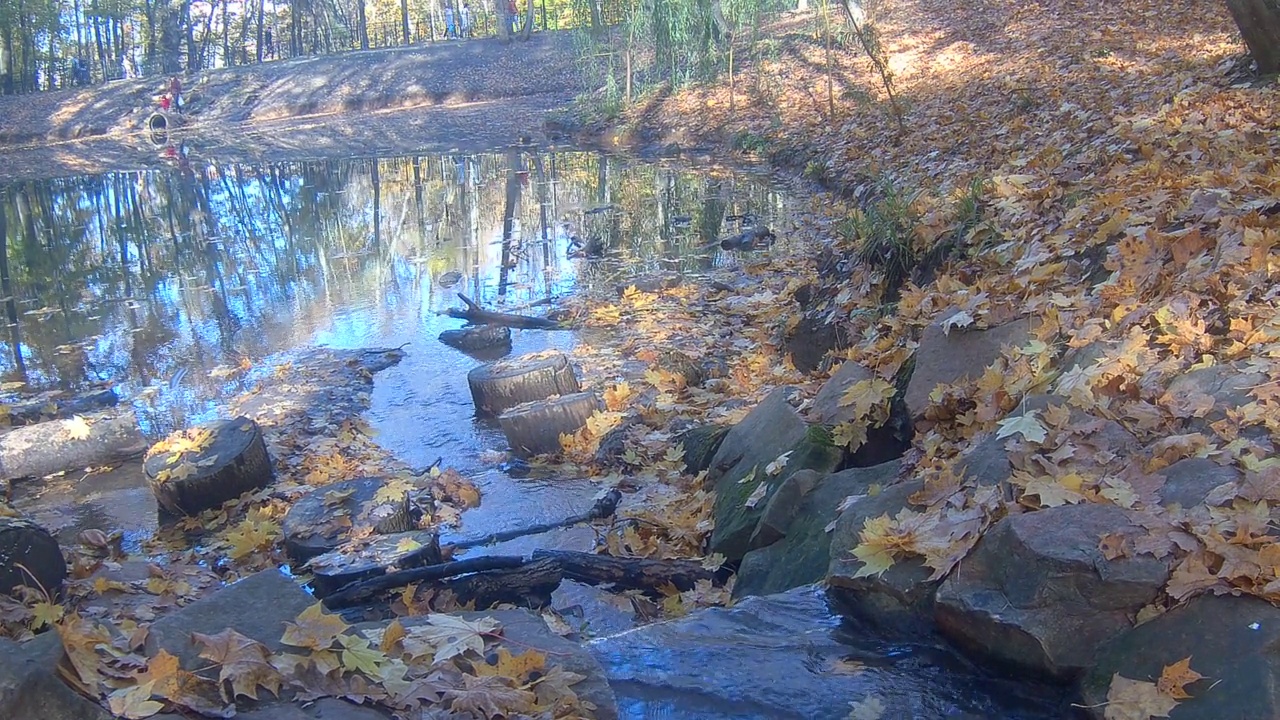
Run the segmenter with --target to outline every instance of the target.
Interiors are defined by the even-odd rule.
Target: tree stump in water
[[[255,422],[245,417],[218,421],[174,433],[150,449],[144,462],[144,470],[157,501],[164,510],[177,515],[192,515],[220,505],[245,493],[263,488],[273,480],[273,468],[260,430]]]
[[[602,408],[596,393],[585,392],[565,395],[551,399],[529,402],[510,409],[499,417],[499,423],[513,451],[525,456],[559,452],[561,448],[560,435],[575,432],[582,427],[590,416]]]
[[[564,395],[580,392],[580,386],[573,369],[568,360],[563,354],[556,353],[548,355],[527,355],[475,368],[468,373],[468,382],[478,416],[497,416],[521,403],[545,399],[554,395]]]
[[[52,599],[60,595],[62,583],[67,574],[66,562],[56,539],[46,530],[28,519],[9,517],[0,517],[0,594],[11,594],[15,587],[24,585],[46,592]]]
[[[113,463],[142,453],[147,445],[132,411],[89,415],[77,418],[54,420],[12,429],[0,436],[0,477],[7,479],[29,477],[42,477],[53,473]]]
[[[495,325],[484,325],[444,331],[438,336],[441,342],[465,353],[496,359],[511,351],[511,332],[509,327]]]
[[[367,527],[376,532],[391,533],[413,530],[417,519],[411,516],[411,508],[406,495],[415,488],[409,481],[383,478],[360,478],[326,485],[305,495],[292,505],[281,524],[286,552],[296,563],[303,563],[315,557],[337,550],[354,530]]]

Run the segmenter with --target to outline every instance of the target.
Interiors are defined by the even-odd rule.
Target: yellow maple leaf
[[[295,623],[287,623],[281,642],[287,645],[315,650],[327,650],[340,635],[350,627],[338,616],[324,612],[322,603],[317,602],[298,616]]]
[[[894,536],[894,521],[885,513],[877,518],[870,518],[865,521],[863,528],[859,533],[860,543],[850,552],[864,564],[853,577],[867,577],[884,573],[894,564],[896,552],[900,546],[899,539]]]
[[[1179,661],[1164,667],[1156,685],[1160,692],[1172,698],[1180,700],[1191,697],[1185,690],[1186,686],[1205,677],[1190,668],[1191,655]]]
[[[81,440],[86,439],[90,436],[91,432],[90,425],[83,417],[77,415],[64,422],[64,426],[69,436],[73,439]]]

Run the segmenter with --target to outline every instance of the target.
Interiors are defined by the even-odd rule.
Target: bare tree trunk
[[[409,17],[408,4],[407,0],[401,0],[400,4],[402,25],[403,37],[404,45],[408,46],[411,42],[411,38]]]
[[[369,50],[369,44],[368,27],[366,9],[364,0],[356,0],[358,33],[360,42],[360,48],[363,50]]]
[[[1237,25],[1250,53],[1258,65],[1259,73],[1265,75],[1280,73],[1280,0],[1227,0],[1227,6]]]
[[[507,0],[494,0],[495,15],[497,19],[497,30],[498,36],[504,44],[511,41],[511,20]]]
[[[534,25],[534,0],[526,0],[526,8],[522,38],[527,41],[531,38]]]

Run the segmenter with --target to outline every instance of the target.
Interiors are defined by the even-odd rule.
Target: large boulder
[[[482,618],[492,618],[501,624],[499,646],[516,655],[532,650],[546,654],[548,667],[557,666],[585,678],[569,688],[581,699],[595,706],[592,716],[598,720],[616,720],[619,716],[617,702],[601,665],[594,656],[579,644],[561,637],[551,631],[541,617],[526,609],[455,613],[470,622]],[[356,632],[367,635],[372,631],[384,631],[389,622],[366,622],[355,625]],[[398,622],[407,630],[427,623],[426,617],[401,617]]]
[[[275,653],[284,647],[280,642],[287,624],[316,602],[298,583],[275,569],[258,572],[163,617],[151,625],[147,640],[148,655],[155,655],[161,648],[178,657],[184,668],[191,669],[204,666],[208,662],[199,658],[199,648],[190,637],[193,632],[212,635],[229,628],[262,643]]]
[[[1100,540],[1108,534],[1145,535],[1131,512],[1112,505],[1082,504],[1055,507],[1004,518],[993,526],[938,589],[935,606],[938,625],[943,633],[973,653],[1032,674],[1060,679],[1074,678],[1092,663],[1098,646],[1129,629],[1138,610],[1155,600],[1171,574],[1166,562],[1147,556],[1108,558],[1100,548]]]
[[[1096,662],[1081,680],[1083,705],[1094,718],[1104,718],[1108,692],[1115,674],[1131,680],[1152,682],[1159,678],[1164,667],[1190,657],[1190,668],[1206,678],[1187,687],[1190,697],[1181,701],[1168,716],[1173,720],[1220,720],[1228,718],[1280,718],[1280,609],[1259,598],[1205,595],[1198,597],[1119,636],[1099,649]]]
[[[785,350],[791,357],[793,365],[802,372],[810,372],[818,368],[831,351],[851,346],[852,339],[847,329],[839,325],[805,315],[785,339]]]
[[[47,632],[21,645],[0,637],[0,718],[28,720],[111,720],[112,714],[77,693],[59,678],[57,667],[63,655],[63,648],[57,632]]]
[[[820,588],[805,586],[780,594],[746,598],[731,608],[706,608],[679,619],[650,624],[588,643],[588,649],[599,659],[628,717],[716,720],[760,720],[778,718],[841,720],[851,717],[851,704],[862,703],[866,717],[943,719],[1063,717],[1061,691],[1025,682],[999,687],[979,677],[972,667],[943,647],[901,646],[893,660],[885,657],[886,638],[847,626],[831,613]],[[882,716],[871,711],[876,702],[886,709]]]
[[[842,451],[832,445],[827,433],[820,428],[807,426],[787,400],[793,392],[788,388],[779,388],[771,393],[727,434],[713,459],[709,479],[713,482],[716,495],[713,511],[715,526],[710,542],[710,551],[724,554],[730,561],[740,560],[748,550],[751,537],[770,498],[790,473],[807,468],[827,473],[837,467],[843,458]],[[767,467],[786,452],[791,452],[785,466],[786,474],[769,475]],[[764,492],[758,492],[763,483]]]
[[[887,485],[894,480],[900,464],[893,462],[874,467],[851,469],[824,476],[812,470],[799,471],[788,478],[770,501],[752,538],[754,549],[746,554],[739,569],[734,589],[735,596],[770,594],[821,581],[827,573],[831,559],[832,534],[828,529],[842,501],[849,496],[866,494],[873,485]]]
[[[848,361],[841,364],[831,376],[821,387],[807,410],[807,419],[811,422],[832,426],[855,419],[852,408],[839,404],[843,395],[856,383],[874,378],[876,374],[856,362]]]
[[[982,330],[953,327],[947,328],[946,317],[942,317],[925,329],[915,354],[915,368],[905,394],[906,406],[913,417],[921,415],[929,403],[929,396],[938,384],[951,384],[967,379],[977,379],[1001,354],[1003,347],[1024,345],[1030,338],[1029,322],[1020,319],[1000,326]]]
[[[1169,384],[1160,402],[1176,417],[1180,419],[1186,432],[1202,432],[1211,434],[1210,424],[1225,418],[1227,409],[1232,410],[1256,401],[1249,391],[1268,382],[1269,378],[1265,373],[1250,371],[1243,362],[1224,365],[1218,365],[1192,370],[1175,377]],[[1245,433],[1251,435],[1255,433],[1265,436],[1263,429],[1257,428]],[[1213,399],[1212,405],[1198,401],[1205,396]]]
[[[851,551],[860,544],[859,535],[866,521],[887,514],[892,517],[905,508],[922,509],[909,503],[908,498],[923,488],[923,481],[914,480],[883,488],[879,493],[862,498],[849,507],[836,519],[829,548],[830,560],[827,577],[828,593],[837,609],[871,625],[907,635],[918,636],[933,630],[933,598],[940,581],[930,581],[931,571],[919,557],[901,558],[880,575],[858,576],[864,565]],[[879,467],[890,477],[897,475],[899,463],[895,461]]]

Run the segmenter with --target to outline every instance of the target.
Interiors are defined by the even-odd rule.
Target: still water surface
[[[0,361],[4,381],[75,389],[95,382],[111,383],[136,406],[146,431],[160,433],[214,416],[221,401],[250,387],[276,353],[310,345],[341,347],[406,346],[407,362],[379,377],[371,416],[375,428],[414,427],[413,437],[384,437],[408,462],[425,465],[439,456],[458,467],[490,443],[492,431],[470,423],[471,408],[462,377],[477,362],[437,342],[438,332],[463,324],[438,313],[459,303],[459,292],[492,307],[515,307],[628,275],[657,271],[692,271],[720,261],[706,246],[732,227],[725,217],[751,212],[767,219],[779,211],[783,198],[758,178],[630,163],[586,152],[541,153],[515,148],[496,154],[358,159],[251,165],[177,165],[169,171],[119,173],[17,184],[0,197],[7,222],[3,273],[13,293]],[[516,352],[572,346],[570,332],[517,331]],[[568,259],[570,236],[605,240],[610,261]]]

